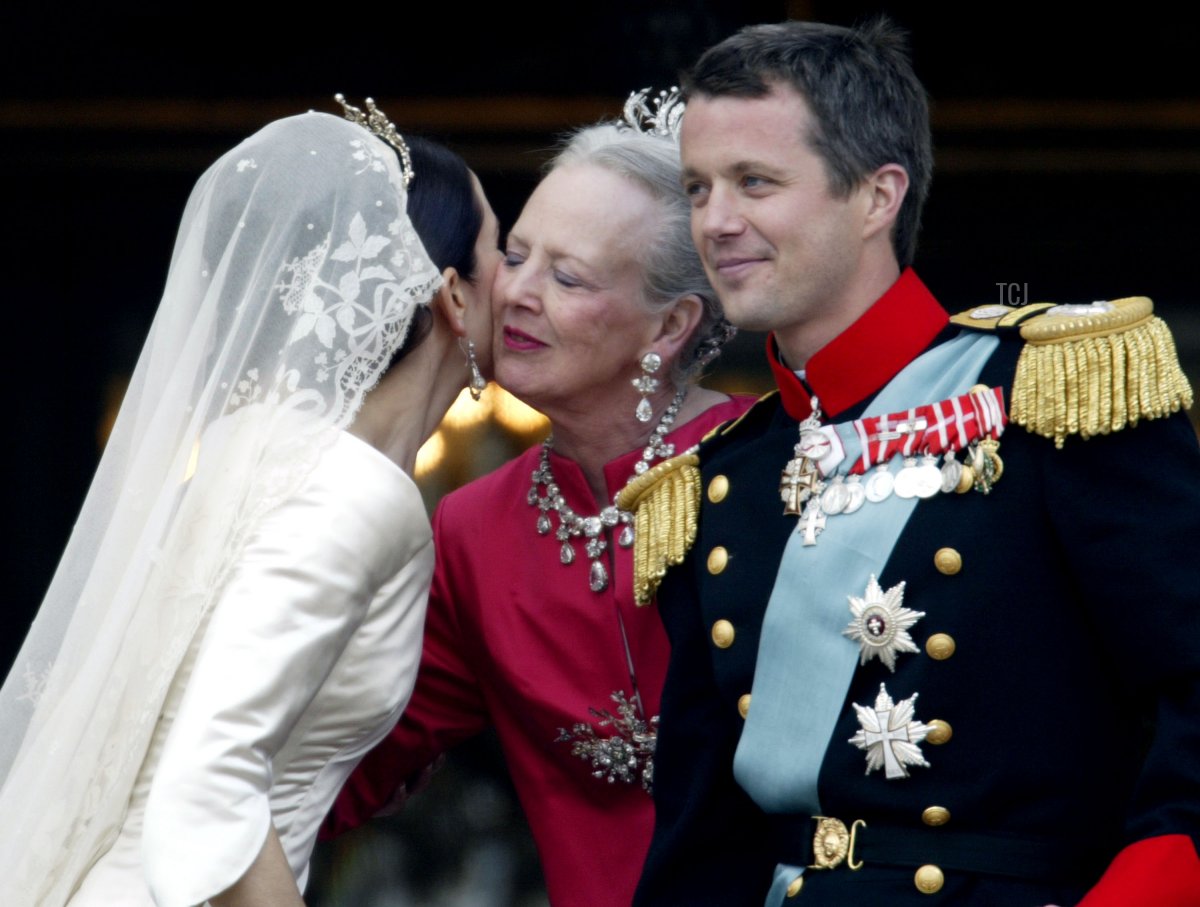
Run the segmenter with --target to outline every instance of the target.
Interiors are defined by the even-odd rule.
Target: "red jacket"
[[[488,475],[445,497],[433,519],[437,563],[431,591],[422,662],[415,692],[397,728],[358,766],[328,818],[325,831],[336,833],[363,823],[387,801],[400,783],[419,772],[439,754],[494,724],[540,853],[550,899],[556,907],[606,907],[631,901],[653,829],[653,802],[639,784],[609,783],[592,777],[590,764],[571,754],[571,744],[555,742],[560,730],[589,719],[589,708],[615,710],[611,693],[634,694],[629,664],[631,658],[646,716],[656,715],[668,657],[667,641],[656,610],[633,605],[631,550],[614,545],[613,575],[605,592],[593,593],[588,586],[588,559],[577,541],[575,564],[560,563],[560,542],[535,532],[536,510],[526,499],[541,450],[536,446]],[[741,414],[754,400],[743,396],[715,407],[666,436],[680,453],[717,425]],[[582,515],[596,512],[583,473],[574,462],[552,454],[552,471],[570,507]],[[640,449],[606,464],[608,490],[615,492],[631,477]]]

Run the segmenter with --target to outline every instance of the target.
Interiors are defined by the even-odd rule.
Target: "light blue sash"
[[[768,813],[821,814],[817,791],[818,774],[859,658],[859,646],[842,634],[850,619],[847,595],[864,595],[870,575],[880,573],[919,499],[891,496],[881,503],[867,504],[854,515],[831,517],[815,546],[803,546],[801,534],[793,532],[785,549],[764,618],[752,692],[752,704],[734,760],[734,776],[751,797]],[[893,413],[962,394],[971,388],[1000,341],[992,335],[965,333],[915,359],[890,382],[865,409],[869,416]],[[766,904],[781,903],[785,888],[804,869],[780,865]],[[849,464],[862,453],[856,432],[838,425]],[[903,461],[897,455],[888,466],[896,474]]]

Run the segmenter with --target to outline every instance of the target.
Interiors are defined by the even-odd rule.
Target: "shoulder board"
[[[950,318],[951,323],[971,331],[1004,333],[1017,331],[1024,322],[1054,307],[1054,303],[1042,302],[1013,307],[999,304],[981,305],[955,315]]]
[[[635,602],[641,606],[651,603],[668,567],[681,563],[696,539],[701,485],[698,455],[688,452],[661,463],[629,482],[617,496],[616,504],[619,509],[634,513],[635,536],[633,549]]]
[[[1019,335],[1024,341],[1012,387],[1011,420],[1034,433],[1054,440],[1062,448],[1066,436],[1077,435],[1086,438],[1136,425],[1139,419],[1161,418],[1192,404],[1192,391],[1181,368],[1169,327],[1153,313],[1153,304],[1147,297],[1132,297],[1083,305],[1048,306],[1019,321]]]

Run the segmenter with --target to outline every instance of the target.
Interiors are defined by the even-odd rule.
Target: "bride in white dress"
[[[490,285],[499,257],[497,224],[477,181],[456,156],[427,142],[408,148],[384,118],[348,108],[358,122],[312,113],[272,123],[220,159],[200,180],[186,207],[162,301],[86,502],[49,591],[0,698],[0,903],[11,907],[298,905],[318,825],[353,765],[394,725],[414,685],[433,555],[429,522],[411,475],[415,454],[465,383],[480,387],[490,363]]]

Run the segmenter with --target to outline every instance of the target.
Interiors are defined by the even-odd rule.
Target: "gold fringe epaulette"
[[[652,601],[668,567],[680,564],[696,539],[700,501],[700,483],[699,458],[695,453],[688,452],[663,462],[630,481],[617,497],[617,507],[635,514],[634,567],[634,594],[637,605],[647,605]]]
[[[1104,303],[1050,308],[1020,323],[1020,335],[1026,342],[1019,359],[1011,395],[1010,420],[1062,447],[1066,436],[1078,434],[1084,438],[1123,429],[1143,419],[1159,418],[1191,405],[1193,394],[1178,361],[1174,341],[1165,323],[1154,314],[1151,300],[1145,297],[1131,297]]]

